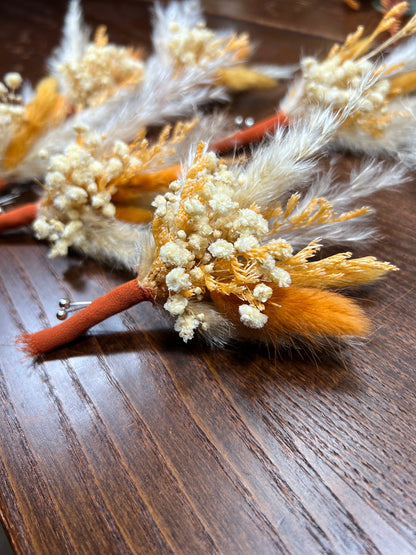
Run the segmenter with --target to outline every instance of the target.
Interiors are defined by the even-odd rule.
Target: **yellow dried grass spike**
[[[232,91],[239,92],[251,89],[262,89],[275,87],[277,83],[275,80],[263,74],[245,66],[233,67],[223,68],[218,71],[217,78],[218,83],[223,85]]]
[[[100,25],[96,30],[94,36],[94,42],[95,46],[102,48],[108,45],[109,40],[107,31],[107,27],[104,25]]]
[[[247,33],[243,33],[239,35],[233,34],[225,45],[225,50],[229,52],[234,52],[234,61],[241,61],[246,59],[250,56],[251,48],[249,39],[249,35]]]
[[[55,125],[65,117],[66,113],[66,107],[58,93],[58,87],[56,79],[49,77],[42,80],[37,87],[35,97],[27,104],[23,120],[19,126],[14,132],[5,154],[3,163],[6,169],[10,169],[14,167],[24,158],[35,141],[42,133],[44,133],[49,125]]]
[[[304,228],[316,225],[346,221],[364,215],[372,210],[368,207],[363,207],[340,214],[335,213],[333,206],[326,198],[316,197],[312,198],[306,206],[298,213],[295,212],[299,205],[300,197],[299,193],[295,193],[288,200],[285,211],[282,216],[275,221],[269,234],[274,234],[278,232],[287,231],[291,229],[297,229]]]
[[[367,257],[351,259],[351,253],[341,253],[319,260],[295,267],[290,266],[290,272],[293,284],[299,286],[305,286],[323,289],[338,287],[345,287],[365,285],[375,281],[390,271],[398,271],[397,267],[389,263],[379,261],[373,257]]]
[[[348,36],[343,45],[332,49],[326,59],[331,59],[334,55],[338,55],[342,63],[348,59],[357,60],[366,54],[366,58],[370,58],[386,48],[391,44],[399,40],[414,33],[416,22],[411,20],[401,29],[400,29],[389,39],[370,52],[369,51],[379,35],[389,30],[394,26],[399,26],[402,17],[408,8],[408,2],[402,2],[397,4],[385,14],[373,32],[366,37],[362,38],[364,28],[360,25],[356,31]]]
[[[397,96],[406,95],[415,91],[416,89],[416,70],[408,73],[394,77],[390,78],[390,89],[387,95],[387,98],[391,98]]]

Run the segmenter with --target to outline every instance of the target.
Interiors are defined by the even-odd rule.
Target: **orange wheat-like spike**
[[[140,285],[137,278],[117,287],[108,293],[95,300],[89,305],[68,319],[54,327],[30,334],[22,334],[17,341],[21,346],[24,352],[32,356],[38,356],[62,346],[76,339],[93,326],[114,315],[144,301],[153,301],[154,297],[154,293],[152,289]]]

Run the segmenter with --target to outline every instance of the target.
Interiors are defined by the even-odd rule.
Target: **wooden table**
[[[159,313],[145,304],[106,321],[70,347],[56,351],[37,363],[25,359],[12,343],[23,330],[34,331],[53,323],[58,298],[68,295],[79,300],[92,299],[125,280],[125,276],[74,255],[62,260],[47,259],[47,247],[22,231],[2,236],[0,263],[1,331],[0,391],[0,515],[15,553],[57,554],[70,553],[257,553],[416,553],[414,316],[415,310],[415,182],[371,198],[381,239],[364,251],[397,264],[402,270],[358,295],[375,322],[369,342],[333,356],[315,358],[302,351],[279,355],[246,345],[237,350],[214,352],[197,342],[184,346]],[[248,30],[258,46],[254,58],[260,62],[296,62],[300,53],[326,52],[330,40],[341,39],[360,22],[373,25],[378,18],[368,2],[359,14],[350,10],[339,0],[302,0],[258,2],[247,0],[205,1],[210,26]],[[65,6],[63,2],[16,0],[0,5],[1,72],[17,70],[34,81],[43,75],[45,58],[58,41]],[[113,42],[149,45],[149,3],[142,0],[85,0],[86,21],[93,27],[107,23]],[[272,91],[238,96],[232,106],[232,113],[260,117],[272,111],[284,86]]]

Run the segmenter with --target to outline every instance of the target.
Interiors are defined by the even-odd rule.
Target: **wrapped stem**
[[[16,208],[0,215],[0,232],[31,224],[35,220],[37,213],[38,207],[38,203],[29,203],[17,208]]]
[[[282,126],[286,127],[290,124],[288,118],[282,110],[272,116],[267,118],[248,128],[237,132],[230,136],[215,142],[210,145],[210,150],[220,153],[227,152],[238,146],[245,146],[251,143],[255,143],[259,142],[269,133],[273,133],[277,127]]]
[[[22,334],[18,340],[25,352],[32,356],[37,356],[62,346],[76,339],[92,327],[106,319],[139,303],[145,301],[153,301],[154,297],[153,289],[141,286],[136,278],[117,287],[108,293],[95,300],[89,305],[67,320],[56,326],[31,334]]]

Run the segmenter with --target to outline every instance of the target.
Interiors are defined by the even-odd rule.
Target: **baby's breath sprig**
[[[101,220],[103,227],[106,220],[111,221],[115,219],[144,223],[152,220],[152,212],[142,203],[146,198],[145,193],[152,193],[165,189],[170,182],[176,178],[180,170],[179,165],[167,166],[168,161],[174,156],[176,147],[185,140],[198,121],[196,119],[188,122],[178,122],[173,128],[169,124],[162,130],[158,139],[150,145],[145,130],[140,131],[130,144],[117,139],[109,148],[104,135],[79,126],[77,140],[66,148],[63,154],[53,156],[50,161],[50,168],[46,176],[43,195],[39,203],[37,216],[33,224],[33,228],[38,238],[47,240],[52,243],[50,257],[65,256],[69,247],[73,246],[86,253],[93,249],[99,253],[101,243],[107,240],[105,232],[102,237],[96,236],[96,244],[90,245],[92,239],[89,225],[91,221]]]

